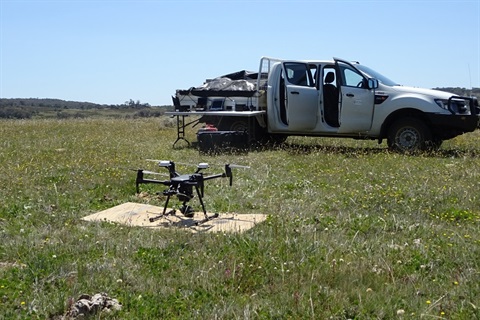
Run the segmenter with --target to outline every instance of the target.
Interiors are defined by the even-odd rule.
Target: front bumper
[[[427,117],[431,124],[431,127],[434,135],[441,137],[444,139],[448,139],[467,132],[471,132],[480,127],[480,111],[477,99],[473,97],[453,96],[448,99],[448,109],[451,114],[428,114]],[[463,99],[464,106],[460,112],[457,104]]]
[[[479,115],[475,114],[471,115],[460,115],[438,114],[426,114],[427,119],[431,125],[432,133],[436,136],[440,137],[444,140],[453,138],[464,133],[472,132],[478,128],[480,128],[480,119]]]

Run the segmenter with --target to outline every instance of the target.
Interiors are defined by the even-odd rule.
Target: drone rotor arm
[[[225,177],[225,173],[221,173],[223,174],[216,174],[208,176],[204,176],[203,178],[204,182],[205,180],[209,180],[217,178]]]
[[[157,173],[148,171],[142,169],[138,169],[137,172],[136,180],[135,181],[137,194],[138,193],[140,192],[139,184],[160,184],[164,185],[169,186],[172,184],[171,180],[164,180],[148,179],[144,178],[144,174],[159,174],[161,173]]]

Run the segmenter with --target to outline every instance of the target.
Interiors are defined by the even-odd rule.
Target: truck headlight
[[[448,110],[448,100],[446,99],[436,99],[434,100],[437,105],[441,108],[447,110]]]
[[[463,114],[468,113],[469,110],[467,102],[465,100],[453,99],[450,100],[450,109],[449,106],[449,100],[445,99],[435,99],[436,104],[440,107],[444,109],[448,110],[456,114]]]

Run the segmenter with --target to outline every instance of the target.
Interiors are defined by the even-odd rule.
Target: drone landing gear
[[[186,203],[193,198],[192,188],[189,185],[185,193],[172,192],[172,189],[164,190],[163,194],[167,196],[167,197],[163,211],[160,215],[150,218],[149,219],[150,222],[154,222],[166,216],[176,214],[176,209],[173,209],[167,212],[167,209],[170,198],[172,195],[176,195],[179,199],[183,201],[182,205],[179,210],[185,217],[189,218],[193,218],[195,212],[193,208]],[[204,215],[204,219],[199,221],[195,222],[195,225],[199,225],[218,217],[218,213],[208,216],[202,197],[202,195],[198,187],[195,184],[195,189],[199,200],[201,204]]]

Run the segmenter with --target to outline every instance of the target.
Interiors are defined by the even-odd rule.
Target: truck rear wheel
[[[244,118],[239,118],[237,119],[230,119],[230,121],[226,121],[219,124],[218,129],[222,131],[243,131],[248,132],[250,141],[248,142],[252,145],[276,145],[281,144],[286,141],[287,136],[279,134],[271,134],[267,132],[266,128],[261,128],[256,120],[252,124],[248,119]]]
[[[229,127],[229,131],[249,131],[249,127],[248,122],[247,120],[241,119],[242,120],[237,120],[230,123]]]
[[[246,132],[248,136],[248,142],[250,145],[255,143],[257,139],[259,139],[261,135],[257,131],[255,126],[259,126],[255,123],[250,123],[249,119],[245,118],[239,118],[241,117],[236,118],[230,117],[233,119],[223,119],[226,121],[221,121],[218,126],[218,130],[225,131]]]
[[[424,122],[416,118],[409,117],[400,119],[393,123],[388,132],[387,142],[389,148],[395,151],[403,153],[407,153],[427,150],[429,143],[432,139],[431,132]]]
[[[216,125],[219,131],[249,131],[249,125],[248,120],[244,118],[232,119],[225,118],[218,121],[217,121]]]

